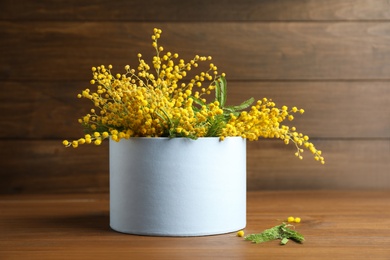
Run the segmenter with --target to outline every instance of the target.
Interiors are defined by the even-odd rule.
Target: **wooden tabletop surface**
[[[109,226],[109,206],[107,194],[27,195],[0,196],[0,259],[390,259],[390,191],[265,191],[263,192],[248,192],[246,234],[257,233],[280,223],[290,215],[302,218],[302,222],[295,225],[296,230],[303,234],[306,240],[302,245],[291,241],[282,247],[277,240],[261,244],[253,244],[238,237],[233,233],[212,236],[196,237],[153,237],[122,234],[111,230]]]

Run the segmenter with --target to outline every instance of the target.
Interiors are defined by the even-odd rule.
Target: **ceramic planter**
[[[131,234],[165,236],[196,236],[220,234],[237,231],[246,227],[246,141],[240,137],[230,137],[221,142],[218,137],[193,140],[186,138],[133,138],[117,142],[110,140],[110,227],[117,231]]]

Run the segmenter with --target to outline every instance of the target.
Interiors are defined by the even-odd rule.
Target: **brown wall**
[[[150,37],[153,27],[163,29],[162,45],[188,59],[195,54],[211,55],[219,68],[227,73],[230,103],[236,103],[252,96],[259,98],[265,96],[273,99],[277,104],[302,107],[307,112],[295,121],[298,129],[311,136],[314,143],[323,150],[327,163],[324,167],[313,160],[307,151],[303,162],[295,158],[293,146],[286,146],[277,140],[262,140],[248,144],[248,189],[390,189],[390,4],[384,0],[290,0],[159,1],[155,0],[133,1],[72,0],[68,1],[29,0],[22,1],[0,0],[0,110],[2,114],[0,124],[0,193],[108,192],[108,143],[100,147],[84,146],[76,150],[63,148],[61,141],[66,138],[77,138],[83,133],[76,119],[87,112],[92,104],[76,99],[76,94],[89,85],[91,66],[113,64],[116,71],[121,72],[124,64],[136,65],[136,54],[140,52],[146,54],[152,53]]]

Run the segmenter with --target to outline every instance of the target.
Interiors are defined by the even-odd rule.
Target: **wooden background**
[[[177,52],[186,60],[195,54],[211,55],[221,71],[226,72],[229,85],[229,103],[237,103],[252,96],[259,99],[265,96],[273,99],[277,104],[302,107],[307,112],[294,121],[298,129],[310,136],[317,147],[323,150],[327,163],[323,166],[314,161],[307,151],[303,162],[294,157],[294,147],[284,145],[280,140],[264,140],[248,143],[248,190],[281,189],[390,189],[390,3],[385,0],[267,0],[178,1],[172,0],[135,1],[71,0],[67,1],[31,0],[18,1],[0,0],[0,161],[0,193],[41,193],[108,192],[108,143],[100,147],[86,146],[75,149],[65,149],[61,143],[63,139],[78,138],[83,132],[76,119],[90,110],[90,102],[76,99],[77,93],[89,86],[91,66],[114,64],[114,71],[121,72],[125,64],[137,65],[137,53],[152,54],[150,35],[154,26],[163,29],[161,42],[165,49]]]

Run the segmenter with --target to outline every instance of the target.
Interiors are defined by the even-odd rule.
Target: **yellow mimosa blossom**
[[[296,113],[304,114],[304,110],[294,106],[290,110],[286,105],[278,108],[272,100],[264,98],[255,102],[253,98],[248,100],[237,106],[226,106],[226,74],[218,72],[218,67],[211,61],[213,57],[196,55],[189,61],[180,58],[179,54],[167,51],[157,42],[161,38],[162,30],[154,28],[152,38],[152,46],[156,50],[150,65],[145,61],[142,54],[137,54],[138,64],[135,68],[127,64],[124,68],[124,73],[112,73],[113,65],[92,67],[92,78],[89,84],[96,85],[96,90],[85,89],[76,97],[89,99],[94,105],[89,114],[82,116],[79,120],[86,130],[85,136],[74,141],[63,141],[63,145],[77,147],[81,144],[91,144],[100,145],[104,139],[110,138],[115,141],[137,137],[186,137],[195,139],[201,137],[220,137],[221,141],[230,136],[240,136],[251,141],[261,138],[277,138],[282,140],[285,144],[294,143],[297,149],[295,155],[302,160],[302,151],[306,149],[313,153],[315,160],[324,163],[324,159],[321,151],[316,149],[313,143],[309,142],[309,137],[296,131],[295,127],[291,127],[281,124],[285,121],[292,121]],[[194,73],[193,69],[202,68],[206,68],[198,73]],[[203,66],[203,62],[210,62],[208,65]],[[215,97],[210,96],[214,93]]]

